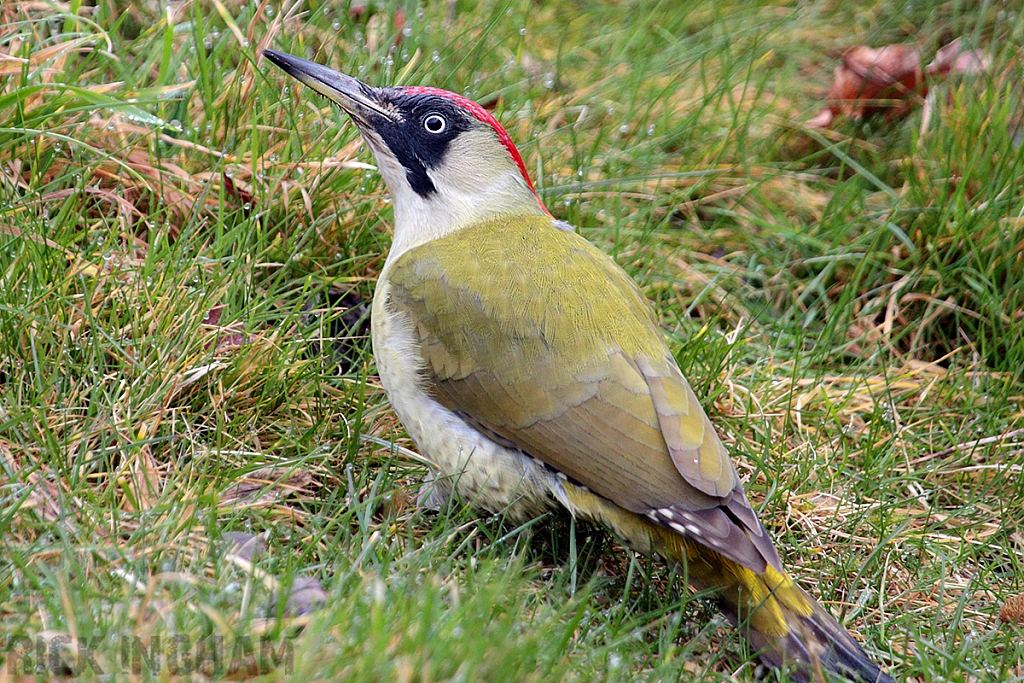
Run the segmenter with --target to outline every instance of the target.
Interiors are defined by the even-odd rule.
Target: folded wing
[[[499,222],[458,232],[408,251],[390,268],[391,308],[409,316],[418,330],[424,362],[423,380],[436,399],[487,434],[536,458],[592,492],[705,545],[760,574],[768,563],[779,568],[778,556],[745,497],[726,450],[668,350],[645,298],[630,278],[611,259],[574,233],[557,230],[547,218]]]

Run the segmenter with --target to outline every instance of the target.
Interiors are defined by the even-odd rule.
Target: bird
[[[546,209],[510,136],[490,112],[466,96],[427,86],[375,87],[311,61],[267,48],[262,54],[289,75],[338,105],[350,118],[373,155],[393,203],[393,242],[376,284],[371,313],[372,352],[382,386],[402,425],[431,465],[433,489],[520,523],[552,509],[564,508],[575,517],[606,526],[629,548],[677,567],[695,589],[708,591],[769,666],[785,669],[793,679],[892,682],[849,633],[785,572],[774,544],[749,503],[726,448],[677,363],[646,297],[621,266]]]

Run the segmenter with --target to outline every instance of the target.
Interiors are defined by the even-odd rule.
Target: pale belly
[[[387,310],[388,284],[383,281],[378,283],[372,309],[372,345],[379,376],[393,409],[422,454],[434,464],[431,497],[447,496],[453,489],[464,502],[507,516],[512,521],[521,522],[533,517],[559,502],[566,502],[561,480],[556,474],[531,457],[498,444],[478,431],[453,412],[432,398],[424,388],[420,371],[423,366],[420,344],[412,323],[401,314]]]

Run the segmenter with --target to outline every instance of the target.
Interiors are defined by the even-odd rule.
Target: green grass
[[[626,552],[602,531],[551,515],[518,529],[452,502],[438,513],[414,504],[424,470],[382,395],[365,336],[357,336],[344,364],[317,342],[342,312],[321,306],[328,285],[368,300],[389,244],[390,210],[382,184],[346,117],[259,59],[262,46],[310,57],[378,85],[423,83],[458,90],[489,104],[517,142],[548,206],[626,266],[654,302],[678,359],[734,453],[738,469],[788,568],[900,679],[927,681],[1024,681],[1022,626],[998,622],[1001,602],[1024,591],[1024,159],[1021,149],[1024,17],[1007,2],[591,3],[576,1],[405,5],[402,27],[388,2],[354,20],[337,4],[137,3],[5,3],[0,10],[0,514],[0,627],[10,676],[55,677],[47,655],[88,645],[96,665],[70,668],[84,680],[115,671],[164,680],[235,677],[361,681],[754,680],[759,666],[734,631],[664,567]],[[845,47],[915,41],[926,57],[957,35],[990,55],[989,72],[935,85],[927,128],[920,107],[903,120],[844,121],[824,133],[806,130]],[[328,593],[325,609],[302,616],[286,609],[287,587],[310,576]],[[263,535],[267,548],[249,565],[228,547],[229,531]],[[197,651],[204,644],[227,644],[219,658]]]

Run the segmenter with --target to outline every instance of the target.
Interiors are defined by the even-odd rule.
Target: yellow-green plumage
[[[691,502],[698,507],[712,506],[712,496],[726,496],[739,485],[727,455],[688,384],[679,372],[640,290],[611,259],[574,233],[558,230],[544,217],[491,221],[411,249],[394,264],[389,274],[395,302],[408,308],[420,329],[424,353],[440,395],[504,437],[530,445],[529,452],[571,476],[582,466],[578,479],[602,490],[622,486],[622,504],[635,511]],[[666,446],[667,437],[680,455],[678,468]],[[583,460],[565,454],[563,449],[586,450]],[[566,443],[559,447],[546,440],[553,435]],[[624,487],[622,477],[638,485]]]
[[[726,612],[770,662],[797,666],[797,676],[806,677],[819,657],[854,671],[864,663],[877,672],[848,634],[785,574],[771,543],[746,500],[728,454],[671,355],[648,304],[634,282],[610,258],[574,233],[558,229],[549,217],[516,217],[489,221],[417,246],[400,256],[388,270],[388,313],[405,319],[415,328],[424,365],[420,373],[425,390],[438,402],[490,437],[539,460],[564,477],[564,501],[572,512],[607,525],[632,548],[677,564],[695,587],[715,589]]]

